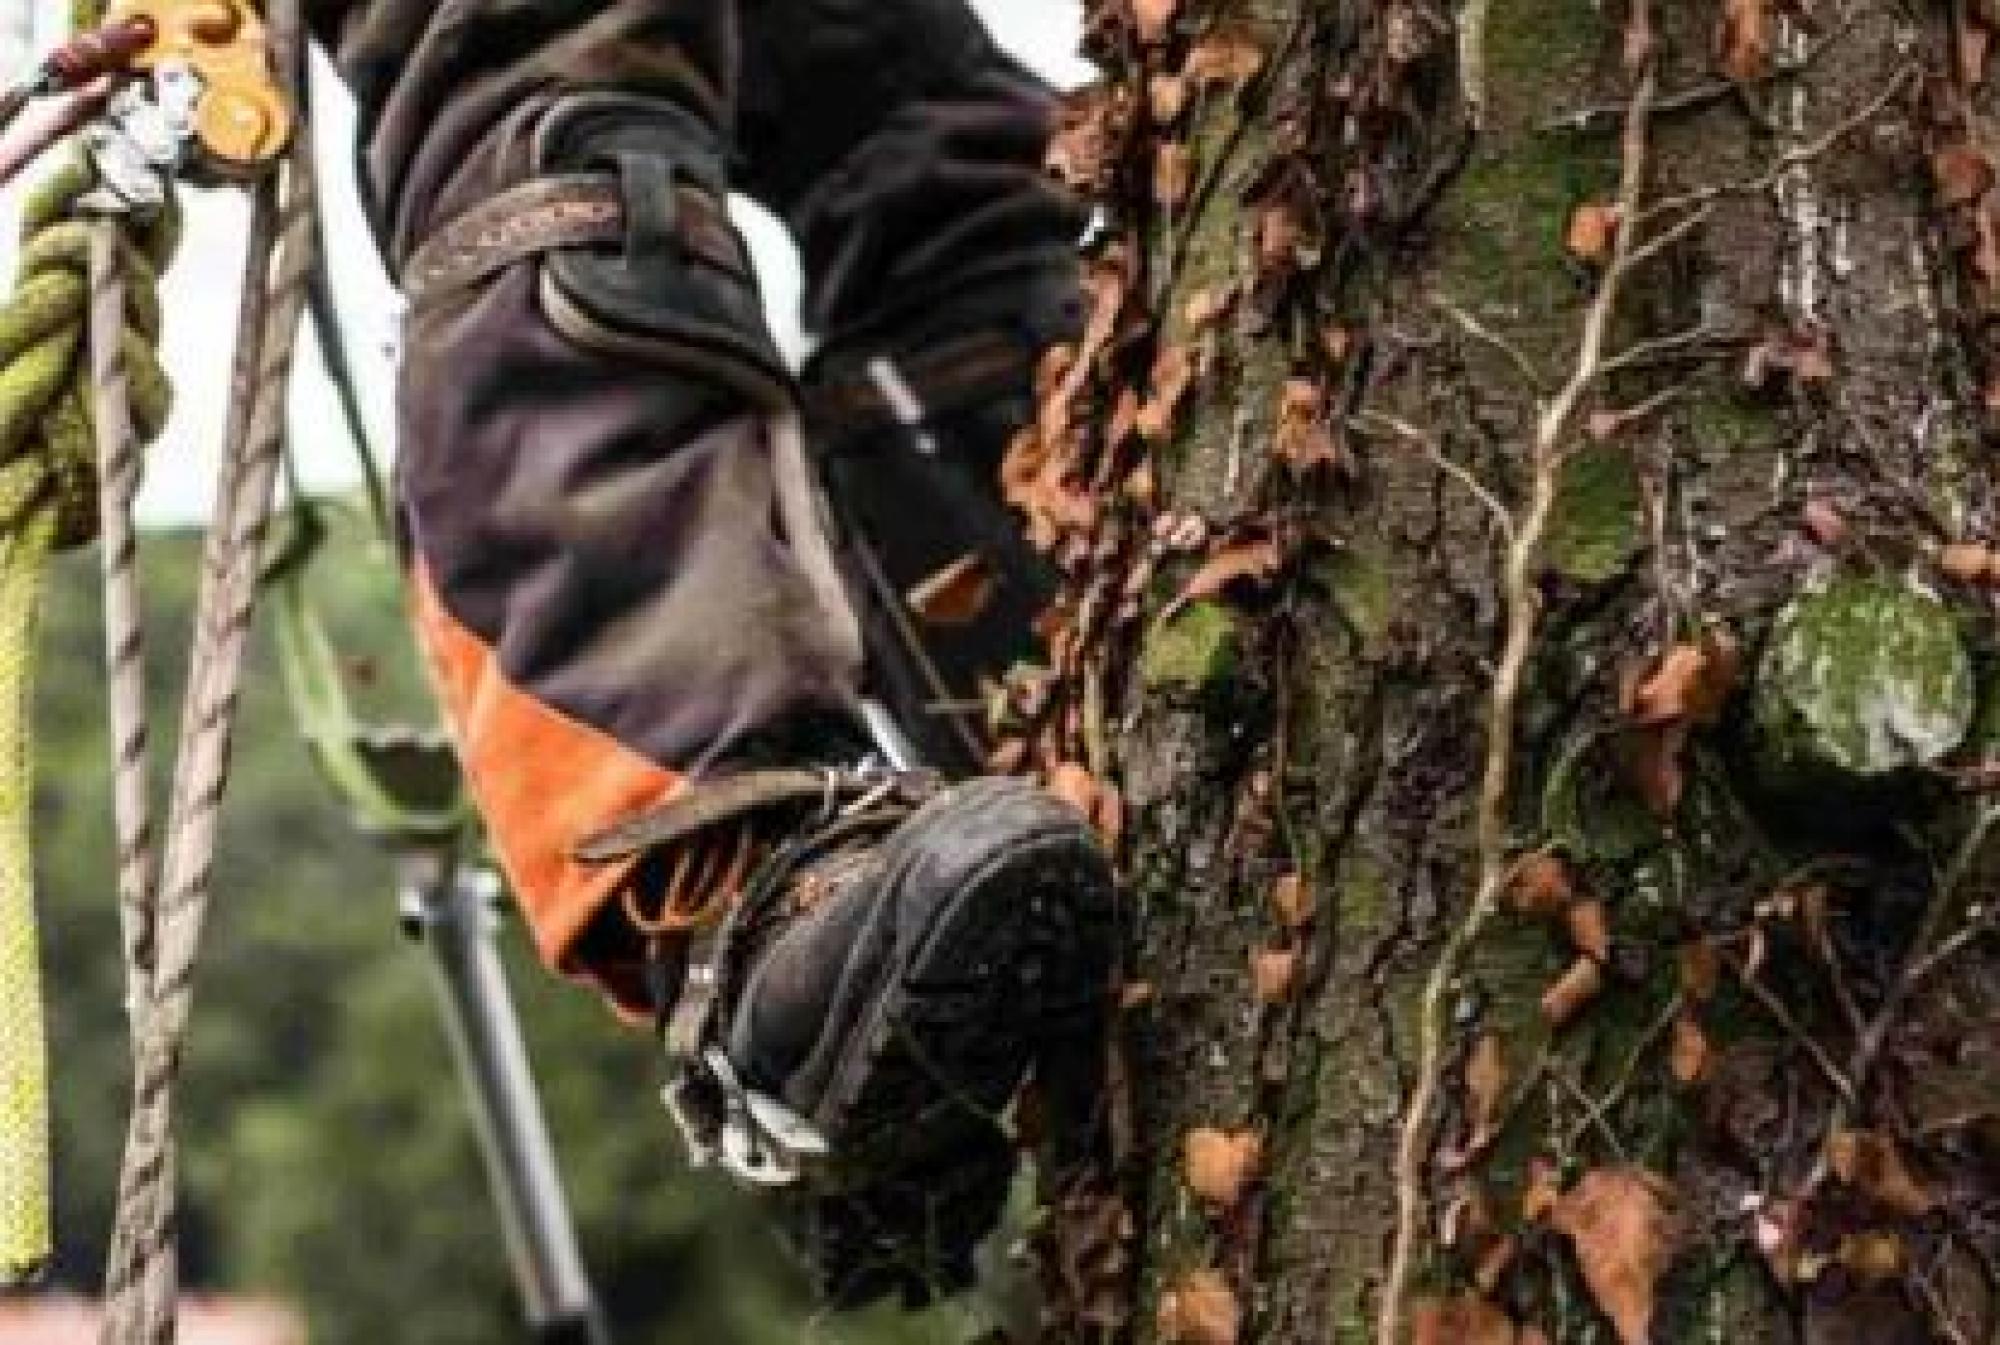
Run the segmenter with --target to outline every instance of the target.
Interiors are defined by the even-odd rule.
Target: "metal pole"
[[[493,939],[497,884],[490,872],[463,869],[448,850],[406,851],[398,857],[399,896],[405,929],[429,949],[452,1047],[471,1107],[512,1270],[534,1340],[544,1345],[608,1345],[609,1339],[585,1270],[514,1006]]]

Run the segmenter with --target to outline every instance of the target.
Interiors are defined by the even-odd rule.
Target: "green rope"
[[[0,308],[0,1286],[31,1278],[51,1254],[47,1071],[32,863],[32,740],[30,721],[36,617],[47,558],[54,548],[85,544],[97,534],[96,452],[89,409],[93,399],[84,331],[89,303],[90,230],[78,203],[93,184],[93,172],[78,154],[51,173],[23,206],[23,242],[12,296]],[[171,207],[156,220],[122,225],[126,328],[121,335],[135,432],[144,440],[155,438],[167,420],[171,395],[156,352],[161,324],[157,277],[175,248],[179,223]],[[96,23],[102,6],[83,0],[74,16],[81,27]]]

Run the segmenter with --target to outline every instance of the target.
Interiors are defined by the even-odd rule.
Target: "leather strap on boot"
[[[444,226],[421,247],[402,271],[401,286],[412,306],[420,306],[442,294],[480,283],[519,261],[560,248],[621,245],[627,240],[628,224],[623,183],[609,173],[569,173],[534,179],[494,196]],[[674,242],[707,264],[749,281],[749,262],[722,205],[698,189],[680,187],[676,189]]]
[[[851,841],[885,833],[943,786],[928,772],[830,769],[749,771],[703,784],[583,841],[574,852],[581,862],[603,863],[700,844],[723,829],[756,827],[790,833],[759,860],[717,927],[689,931],[654,954],[657,1027],[675,1073],[662,1090],[662,1101],[682,1133],[692,1165],[717,1161],[737,1179],[758,1186],[789,1186],[826,1154],[827,1144],[810,1122],[781,1101],[742,1082],[721,1044],[720,1010],[728,1005],[752,952],[785,915],[783,900],[806,865]]]

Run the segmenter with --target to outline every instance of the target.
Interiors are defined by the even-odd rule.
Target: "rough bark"
[[[1999,841],[1986,845],[2000,745],[1994,390],[1989,323],[1999,276],[1983,13],[1949,6],[1485,0],[1099,0],[1089,38],[1108,80],[1074,110],[1056,165],[1106,202],[1089,338],[1048,365],[1042,423],[1010,459],[1010,486],[1072,579],[1050,626],[1056,679],[1013,688],[1018,744],[1120,835],[1132,889],[1132,963],[1115,1140],[1129,1257],[1076,1255],[1119,1223],[1082,1196],[1057,1211],[1071,1253],[1055,1304],[1069,1331],[1106,1306],[1078,1267],[1135,1268],[1124,1326],[1140,1341],[2000,1341]]]

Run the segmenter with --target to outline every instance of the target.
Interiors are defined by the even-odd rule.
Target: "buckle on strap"
[[[723,1050],[713,1046],[685,1060],[676,1076],[662,1090],[662,1102],[682,1134],[692,1166],[703,1167],[714,1161],[739,1181],[762,1188],[795,1184],[810,1166],[828,1156],[829,1144],[812,1123],[780,1100],[743,1085]]]

